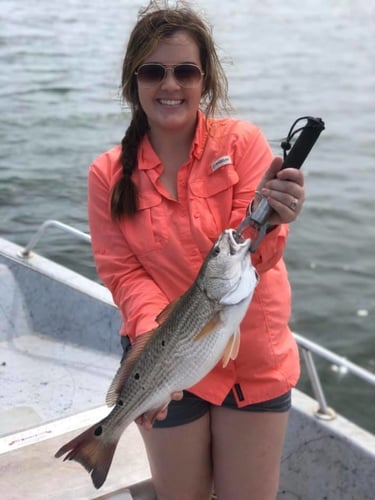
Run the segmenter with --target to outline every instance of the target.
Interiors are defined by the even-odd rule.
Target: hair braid
[[[113,219],[119,219],[124,215],[134,215],[138,207],[138,194],[137,187],[131,177],[137,166],[138,160],[137,161],[138,147],[140,142],[148,128],[148,124],[146,116],[143,111],[139,109],[135,112],[132,120],[121,143],[122,146],[120,159],[122,166],[122,176],[114,187],[111,199],[111,214]]]

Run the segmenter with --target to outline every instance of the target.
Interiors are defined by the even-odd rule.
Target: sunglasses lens
[[[145,85],[155,85],[159,83],[163,80],[165,74],[165,70],[163,66],[156,64],[145,64],[138,69],[137,73],[137,77],[139,82]]]
[[[177,65],[174,69],[174,74],[176,79],[181,86],[188,88],[194,87],[198,85],[202,78],[202,74],[200,70],[197,66],[190,64],[183,64]]]
[[[202,78],[202,73],[198,66],[191,64],[180,64],[175,66],[165,67],[160,64],[148,64],[148,63],[139,67],[138,71],[136,73],[138,81],[140,84],[146,87],[152,87],[157,85],[162,82],[165,77],[167,71],[173,71],[174,77],[180,86],[187,88],[192,88],[198,86]]]

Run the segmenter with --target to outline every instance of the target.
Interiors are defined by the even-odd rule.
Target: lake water
[[[294,295],[292,329],[375,372],[374,320],[375,316],[374,212],[375,162],[375,4],[366,0],[312,0],[300,1],[254,0],[201,0],[197,5],[210,20],[229,81],[233,114],[258,124],[269,139],[276,154],[280,154],[279,144],[296,118],[305,115],[319,116],[326,122],[326,128],[305,164],[307,199],[302,215],[292,226],[286,254]],[[69,0],[63,4],[40,0],[0,0],[0,235],[24,245],[44,219],[53,218],[87,231],[86,198],[86,181],[88,166],[95,156],[120,141],[128,122],[128,112],[121,104],[118,91],[123,51],[141,3],[133,0]],[[336,372],[328,363],[319,364],[329,405],[375,432],[374,389],[351,376]],[[96,275],[88,246],[51,230],[37,250],[91,277]],[[299,387],[310,391],[304,376]]]

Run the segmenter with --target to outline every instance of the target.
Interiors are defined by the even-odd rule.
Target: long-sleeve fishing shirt
[[[269,146],[260,130],[255,126],[243,121],[228,118],[207,120],[199,111],[195,136],[187,162],[177,171],[177,199],[173,198],[159,180],[164,168],[145,135],[138,148],[138,166],[131,176],[139,191],[139,208],[135,215],[115,221],[111,218],[110,205],[112,189],[122,175],[122,168],[120,160],[121,146],[115,147],[98,157],[91,166],[89,172],[89,219],[93,251],[99,277],[111,292],[123,318],[122,335],[129,335],[132,342],[139,335],[156,327],[156,317],[165,306],[185,292],[193,283],[204,259],[222,230],[237,227],[246,214],[246,210],[265,171],[271,163],[273,156]],[[290,314],[291,294],[286,268],[282,256],[288,232],[288,225],[280,225],[268,233],[256,252],[252,256],[252,260],[261,278],[247,313],[241,324],[241,343],[238,357],[224,369],[221,362],[190,391],[215,404],[220,404],[233,387],[238,406],[245,405],[277,397],[295,385],[299,375],[298,349],[288,326]]]

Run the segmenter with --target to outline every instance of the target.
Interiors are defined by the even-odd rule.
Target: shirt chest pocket
[[[168,242],[168,225],[166,209],[164,205],[162,196],[158,192],[149,190],[139,194],[137,213],[132,217],[128,218],[124,218],[123,227],[124,234],[129,245],[135,254],[139,256],[144,255],[150,252],[163,248]]]
[[[227,165],[212,173],[206,177],[192,181],[190,184],[190,199],[192,210],[192,214],[195,224],[199,225],[200,230],[208,237],[214,241],[223,229],[227,228],[231,215],[233,207],[233,189],[239,180],[238,174],[232,165]]]

